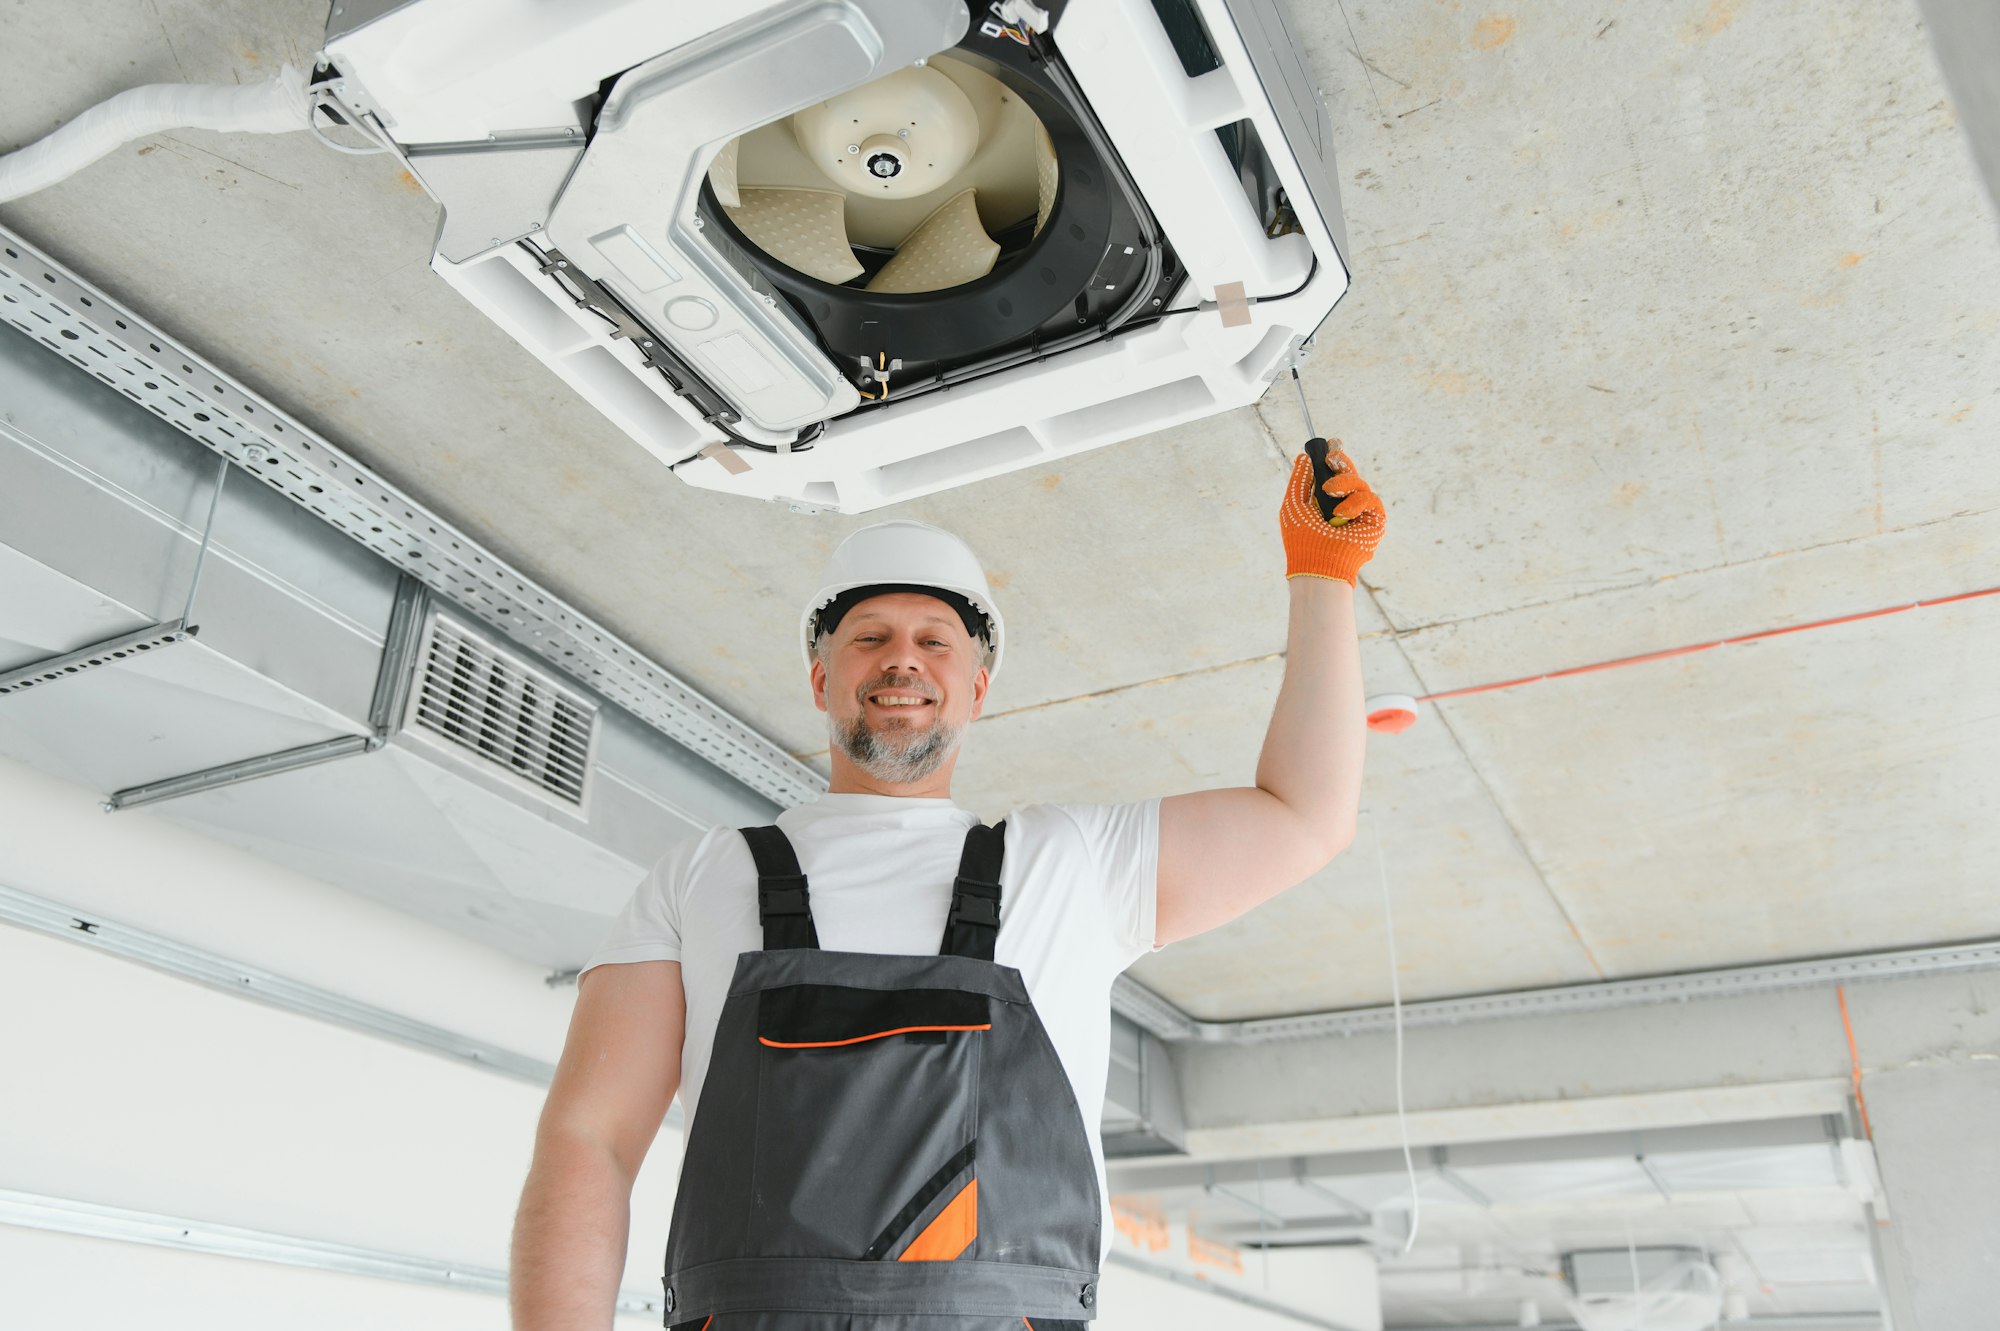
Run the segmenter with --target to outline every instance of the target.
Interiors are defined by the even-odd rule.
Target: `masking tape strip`
[[[1228,327],[1247,325],[1251,322],[1244,282],[1239,281],[1218,285],[1215,289],[1215,298],[1223,326]]]
[[[751,470],[750,464],[730,448],[720,442],[714,442],[701,449],[699,455],[717,461],[730,475],[741,475]]]

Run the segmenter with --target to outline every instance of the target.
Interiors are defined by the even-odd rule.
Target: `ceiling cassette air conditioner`
[[[345,0],[334,9],[316,94],[334,112],[383,138],[444,207],[433,268],[627,433],[690,483],[807,508],[859,512],[1058,458],[1253,402],[1325,318],[1349,282],[1327,116],[1280,0],[995,0],[714,0],[698,5],[619,0],[553,6],[538,0]]]

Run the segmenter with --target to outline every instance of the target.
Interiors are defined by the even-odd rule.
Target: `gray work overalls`
[[[806,882],[791,844],[777,827],[743,829],[756,863],[764,950],[740,954],[717,1028],[709,1070],[686,1149],[666,1260],[666,1324],[675,1331],[1011,1331],[1079,1328],[1095,1314],[1101,1230],[1100,1191],[1085,1128],[1072,1088],[1016,969],[992,962],[1000,917],[1003,825],[968,830],[940,956],[902,956],[820,951]]]

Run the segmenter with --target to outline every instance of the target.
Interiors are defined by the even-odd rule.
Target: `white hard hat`
[[[845,593],[863,589],[935,591],[949,602],[964,601],[976,615],[984,618],[989,654],[989,679],[998,673],[1004,642],[1003,621],[976,555],[960,538],[938,528],[913,521],[895,520],[870,526],[851,533],[832,554],[801,618],[801,643],[808,666],[812,665],[815,626],[821,611]],[[967,629],[981,636],[970,622]]]

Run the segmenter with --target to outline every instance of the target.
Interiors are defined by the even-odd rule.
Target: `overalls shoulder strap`
[[[758,904],[766,951],[794,949],[818,950],[820,946],[811,912],[808,885],[790,841],[777,826],[765,826],[740,829],[753,855],[758,875]]]
[[[977,825],[968,830],[955,885],[941,955],[953,955],[993,961],[1000,919],[1002,891],[1000,881],[1004,847],[1005,821],[993,826]]]

